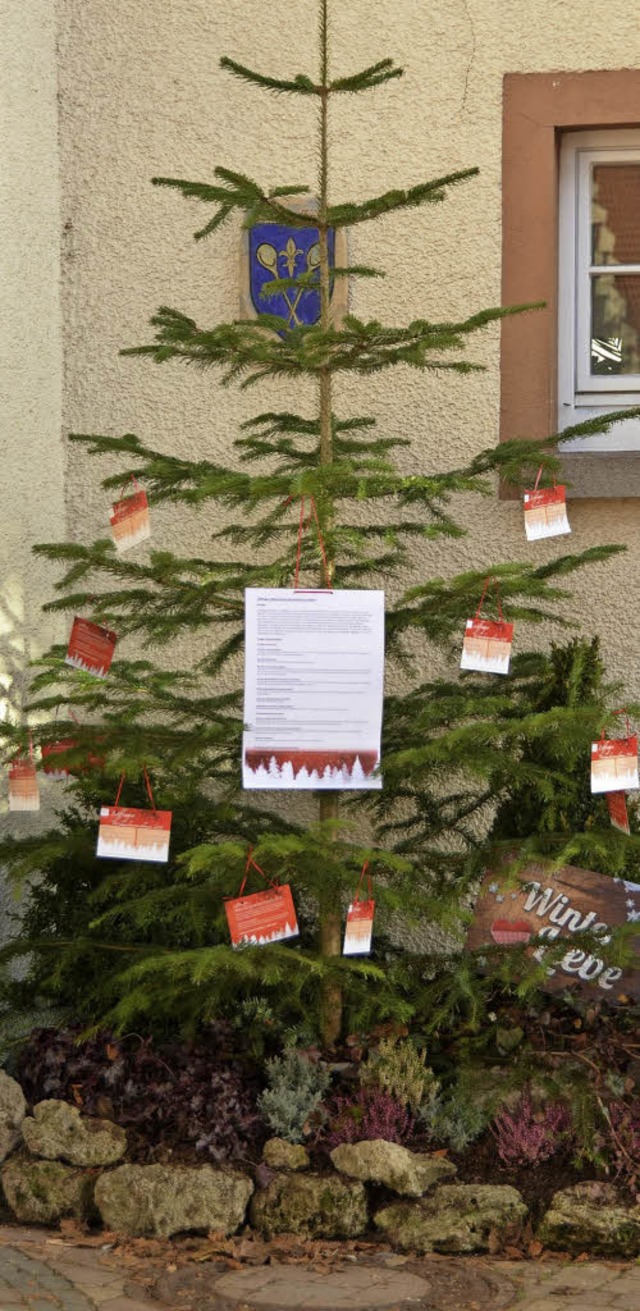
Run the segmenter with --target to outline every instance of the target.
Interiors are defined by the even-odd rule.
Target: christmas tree
[[[410,1019],[435,972],[440,1011],[476,986],[476,962],[445,953],[439,965],[400,949],[408,925],[438,933],[455,929],[495,841],[490,832],[495,807],[517,787],[561,788],[608,717],[604,700],[545,706],[526,693],[541,675],[545,657],[515,654],[510,677],[456,673],[466,623],[478,608],[487,571],[424,579],[412,571],[417,544],[461,535],[451,507],[456,495],[496,495],[496,478],[517,487],[530,486],[540,466],[546,484],[558,469],[557,442],[508,441],[447,472],[403,473],[393,462],[408,440],[376,431],[376,418],[342,412],[342,374],[368,376],[393,367],[464,374],[479,368],[465,355],[470,339],[519,307],[478,310],[460,322],[417,320],[400,328],[335,312],[336,290],[347,278],[356,298],[359,279],[381,276],[376,268],[339,263],[337,237],[347,229],[392,214],[441,203],[478,172],[471,168],[355,203],[330,196],[329,118],[334,97],[365,95],[403,74],[389,57],[355,74],[336,76],[330,67],[328,0],[319,0],[319,68],[282,81],[223,58],[227,73],[269,93],[309,97],[317,107],[319,170],[315,188],[297,184],[264,186],[224,166],[210,183],[159,177],[153,181],[203,205],[208,213],[198,241],[238,218],[249,232],[274,224],[312,238],[302,273],[296,268],[296,240],[285,267],[262,250],[261,313],[208,328],[177,309],[162,306],[153,317],[154,341],[123,353],[162,363],[196,364],[195,386],[259,387],[264,379],[288,380],[293,404],[287,412],[259,411],[229,446],[228,462],[190,461],[136,437],[76,434],[69,438],[91,455],[118,458],[118,471],[103,480],[106,489],[139,479],[152,507],[170,501],[188,511],[208,509],[217,527],[210,558],[179,556],[157,540],[123,555],[110,539],[41,545],[35,550],[65,567],[49,609],[84,616],[117,632],[118,650],[105,679],[65,664],[66,644],[50,649],[34,676],[29,716],[35,746],[70,743],[59,759],[72,773],[61,829],[3,843],[0,858],[16,880],[40,874],[21,934],[4,952],[4,961],[32,952],[31,987],[64,1001],[93,1023],[201,1026],[220,1012],[276,1014],[282,1024],[305,1026],[333,1044],[347,1025]],[[298,577],[311,587],[386,588],[386,697],[381,790],[320,791],[310,820],[308,798],[289,794],[278,802],[241,789],[242,696],[240,689],[246,588],[291,588]],[[499,563],[492,569],[485,614],[502,606],[522,642],[523,625],[561,617],[565,578],[586,563],[605,561],[618,547],[605,545],[538,564],[532,547],[525,563]],[[118,780],[124,781],[123,805],[145,806],[148,777],[158,806],[175,814],[168,866],[96,858],[97,810],[112,803]],[[234,951],[229,941],[224,903],[256,867],[294,890],[301,938]],[[366,862],[376,885],[375,949],[371,958],[342,956],[343,918]],[[6,763],[28,747],[29,729],[23,724],[5,727]],[[562,861],[572,835],[561,829],[540,838],[540,850]],[[207,656],[183,668],[186,637],[205,633]],[[436,648],[450,659],[451,679],[423,680]],[[559,745],[555,769],[531,759],[531,742]],[[299,414],[298,391],[311,381],[318,403]],[[625,837],[603,827],[597,840],[615,853]],[[592,420],[564,432],[564,440],[608,426]],[[414,465],[429,461],[429,436]],[[525,834],[532,854],[539,836],[532,828]],[[57,894],[64,883],[67,924]]]

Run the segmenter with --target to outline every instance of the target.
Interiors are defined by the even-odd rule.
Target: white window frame
[[[640,404],[640,374],[615,375],[591,375],[591,281],[595,267],[591,265],[591,172],[594,165],[600,163],[640,162],[640,129],[614,129],[566,132],[561,139],[559,191],[558,349],[558,430],[619,409]],[[562,452],[620,452],[640,450],[640,418],[618,423],[606,434],[570,440],[562,445]],[[639,264],[610,266],[612,272],[640,274]]]

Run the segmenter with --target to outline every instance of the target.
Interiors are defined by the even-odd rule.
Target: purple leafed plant
[[[329,1125],[325,1141],[330,1149],[345,1143],[377,1139],[403,1144],[412,1138],[416,1122],[406,1105],[383,1090],[376,1088],[362,1088],[351,1097],[336,1097],[329,1107]]]
[[[567,1144],[572,1132],[572,1119],[569,1109],[562,1103],[550,1102],[538,1111],[534,1110],[529,1092],[525,1090],[512,1114],[505,1109],[496,1115],[491,1131],[496,1141],[498,1154],[502,1162],[507,1165],[526,1164],[536,1164],[547,1160]]]
[[[136,1160],[156,1160],[174,1152],[192,1151],[219,1163],[255,1156],[267,1133],[255,1106],[261,1083],[254,1070],[238,1051],[230,1026],[218,1021],[196,1043],[176,1042],[161,1047],[133,1035],[120,1040],[107,1032],[82,1042],[74,1031],[35,1030],[22,1052],[17,1073],[30,1106],[45,1098],[58,1098],[76,1104],[86,1115],[111,1118],[130,1131],[130,1152]]]

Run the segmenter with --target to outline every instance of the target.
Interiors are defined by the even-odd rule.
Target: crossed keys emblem
[[[275,279],[279,277],[278,264],[279,257],[283,259],[289,279],[294,277],[299,256],[304,256],[304,251],[297,246],[293,237],[289,237],[283,250],[277,251],[275,246],[269,243],[261,243],[256,250],[256,259]],[[285,290],[281,293],[288,309],[287,327],[303,326],[297,312],[301,299],[308,287],[298,288],[294,298],[293,290]],[[307,250],[305,272],[312,273],[320,267],[320,243],[316,243]]]

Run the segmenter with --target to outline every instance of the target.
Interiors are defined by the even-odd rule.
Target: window
[[[631,335],[621,322],[632,324],[634,309],[629,300],[637,276],[627,271],[640,257],[616,232],[616,218],[607,223],[618,239],[610,255],[627,267],[626,273],[596,264],[587,245],[587,265],[582,267],[583,291],[604,278],[627,277],[622,289],[614,280],[613,289],[628,300],[625,310],[618,301],[618,318],[611,321],[611,303],[600,314],[592,335],[598,341],[625,336],[625,354],[621,353],[617,374],[591,373],[591,304],[581,322],[590,352],[585,356],[584,336],[581,356],[582,380],[578,380],[576,333],[578,325],[575,296],[564,296],[565,278],[578,278],[576,171],[580,161],[574,154],[572,217],[565,219],[565,205],[560,206],[560,173],[571,144],[586,150],[626,151],[640,142],[640,68],[610,70],[506,74],[503,83],[502,303],[508,305],[545,301],[545,309],[507,317],[502,323],[500,433],[503,438],[545,437],[577,420],[640,402],[640,381],[637,395],[628,389]],[[632,432],[634,421],[622,422],[603,437],[572,444],[573,452],[565,457],[565,473],[575,497],[640,497],[640,431]],[[615,156],[609,165],[632,165],[634,161]],[[563,308],[559,309],[559,273],[563,281]],[[500,495],[517,498],[518,493],[504,488]],[[564,236],[569,234],[570,254],[565,255]],[[587,213],[587,243],[591,218]],[[563,240],[558,232],[561,216]],[[606,144],[593,140],[596,133]]]
[[[640,130],[633,129],[564,133],[561,139],[559,193],[558,344],[558,429],[640,401]],[[565,451],[618,451],[640,450],[640,419],[629,419],[606,434],[568,442]]]

